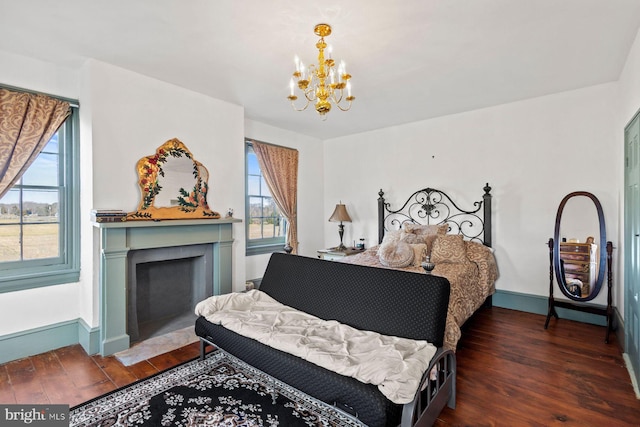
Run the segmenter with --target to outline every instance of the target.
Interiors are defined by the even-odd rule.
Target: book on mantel
[[[126,212],[121,210],[107,209],[93,209],[91,212],[91,221],[100,223],[113,222],[122,222],[126,221],[127,216]]]

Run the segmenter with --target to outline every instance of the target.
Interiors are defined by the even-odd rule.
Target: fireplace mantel
[[[213,244],[213,294],[217,295],[232,292],[232,248],[233,238],[232,229],[233,223],[242,221],[235,218],[215,219],[150,221],[129,221],[113,223],[94,223],[95,240],[99,245],[99,271],[100,355],[105,356],[130,348],[130,338],[127,332],[127,258],[129,251],[136,250],[202,244]]]

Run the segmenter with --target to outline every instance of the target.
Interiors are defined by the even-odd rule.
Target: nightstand
[[[318,258],[328,260],[338,260],[344,257],[357,254],[364,252],[364,249],[347,248],[343,250],[339,250],[332,248],[328,249],[317,250]]]

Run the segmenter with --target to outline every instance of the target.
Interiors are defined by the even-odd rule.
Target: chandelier
[[[303,112],[314,101],[316,111],[325,119],[333,104],[343,111],[349,110],[355,97],[351,95],[351,75],[347,73],[345,65],[342,60],[336,71],[335,62],[332,58],[331,47],[326,44],[324,37],[331,35],[331,27],[327,24],[317,24],[314,29],[314,33],[320,37],[316,45],[318,51],[318,65],[312,64],[307,68],[296,55],[295,60],[295,71],[290,81],[290,93],[288,97],[294,110]],[[303,93],[306,103],[302,108],[296,108],[295,101],[299,98],[294,94],[295,84]],[[325,50],[329,51],[325,59]]]

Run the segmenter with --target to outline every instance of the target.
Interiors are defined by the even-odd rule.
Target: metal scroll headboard
[[[391,209],[390,204],[385,202],[383,189],[379,190],[378,207],[378,225],[379,243],[381,243],[386,230],[399,230],[404,223],[413,223],[426,225],[448,223],[450,234],[462,234],[465,239],[479,242],[490,248],[492,244],[491,211],[492,194],[490,194],[491,188],[487,182],[481,201],[473,202],[473,209],[467,210],[461,208],[443,191],[431,188],[426,188],[414,192],[400,208],[396,210]]]

